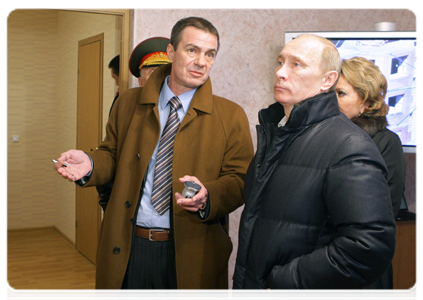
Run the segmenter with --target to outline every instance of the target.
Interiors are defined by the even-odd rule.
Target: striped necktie
[[[182,105],[179,99],[176,96],[169,100],[170,109],[169,116],[160,140],[156,161],[154,180],[151,198],[151,203],[157,212],[157,213],[162,214],[170,207],[170,203],[172,187],[172,170],[173,150],[174,140],[180,123],[177,111]]]

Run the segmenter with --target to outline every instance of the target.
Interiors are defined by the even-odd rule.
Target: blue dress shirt
[[[149,163],[146,180],[142,194],[141,202],[139,207],[136,224],[141,227],[154,228],[170,228],[170,210],[167,210],[163,215],[159,215],[151,204],[151,194],[153,185],[156,157],[157,155],[160,137],[154,152]],[[168,118],[170,109],[168,103],[171,98],[175,96],[168,86],[169,75],[165,80],[159,95],[158,107],[159,111],[161,132],[162,133]],[[182,104],[182,108],[178,110],[179,119],[181,123],[190,105],[190,103],[197,89],[193,89],[178,96]],[[176,191],[172,191],[173,195]]]

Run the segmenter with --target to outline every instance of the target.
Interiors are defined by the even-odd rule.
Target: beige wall
[[[8,127],[8,228],[17,228],[55,225],[72,240],[74,240],[75,206],[75,187],[54,174],[51,168],[51,160],[67,149],[75,147],[76,93],[76,46],[78,40],[100,33],[98,26],[106,23],[113,27],[112,21],[85,18],[89,16],[73,15],[64,12],[40,11],[36,13],[15,11],[10,14],[8,28]],[[219,30],[222,45],[211,73],[214,93],[232,100],[241,105],[247,113],[254,142],[258,111],[273,102],[272,85],[277,56],[284,44],[284,31],[373,31],[375,22],[387,21],[396,22],[397,30],[416,30],[416,17],[410,10],[302,10],[296,9],[228,10],[224,9],[208,10],[138,10],[134,10],[133,46],[151,36],[169,36],[172,27],[177,20],[193,15],[203,17],[211,21]],[[241,208],[230,217],[231,236],[236,250],[237,242],[237,231]],[[21,142],[17,144],[10,143],[12,134],[20,134]],[[113,91],[104,92],[105,101],[112,101]],[[114,55],[105,54],[105,64]],[[230,261],[232,274],[235,250]],[[106,84],[110,73],[104,75]]]
[[[197,16],[205,18],[213,23],[219,32],[221,41],[221,47],[210,75],[213,85],[213,92],[236,102],[244,108],[249,118],[251,131],[255,137],[255,128],[258,110],[265,107],[274,102],[272,88],[277,56],[285,42],[284,37],[285,31],[373,31],[375,22],[389,21],[396,22],[397,30],[416,30],[416,22],[415,15],[409,10],[319,10],[278,9],[263,10],[223,9],[219,10],[135,10],[134,45],[151,36],[161,36],[170,37],[171,28],[179,19],[190,16]]]
[[[285,42],[284,37],[285,31],[374,31],[374,22],[396,22],[397,30],[416,30],[416,17],[410,10],[300,10],[296,9],[230,10],[135,10],[134,45],[151,36],[161,36],[170,37],[171,28],[179,19],[190,16],[199,16],[211,21],[219,31],[221,46],[210,76],[213,84],[213,93],[225,97],[241,105],[246,112],[250,122],[250,127],[255,146],[256,142],[255,126],[258,122],[257,115],[259,110],[274,102],[272,88],[277,56]],[[230,215],[230,235],[234,244],[234,249],[230,261],[229,278],[232,278],[238,240],[237,231],[242,207]]]
[[[109,62],[116,54],[116,25],[114,16],[51,10],[17,10],[10,13],[8,21],[8,229],[35,227],[55,226],[73,242],[75,237],[75,186],[63,180],[52,171],[52,160],[68,149],[76,147],[76,119],[78,41],[104,32],[105,49],[104,62],[103,119],[107,120],[108,111],[114,96],[114,84],[107,66]],[[11,143],[12,135],[20,135],[20,143]]]
[[[58,134],[55,112],[60,103],[56,101],[57,55],[58,48],[57,39],[57,12],[49,11],[37,11],[31,14],[21,11],[15,11],[9,16],[8,23],[8,167],[8,227],[13,228],[46,226],[54,224],[55,208],[55,203],[58,199],[51,177],[51,161],[58,149],[54,139]],[[20,143],[11,143],[11,135],[20,135]]]

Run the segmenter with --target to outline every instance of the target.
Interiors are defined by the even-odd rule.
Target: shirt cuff
[[[87,153],[86,153],[89,158],[91,162],[91,169],[89,173],[80,179],[75,181],[75,185],[76,184],[82,187],[83,186],[87,184],[91,178],[92,173],[94,166],[93,161],[89,154]]]
[[[197,211],[197,217],[201,220],[205,220],[209,217],[210,211],[210,201],[208,198],[204,206]]]

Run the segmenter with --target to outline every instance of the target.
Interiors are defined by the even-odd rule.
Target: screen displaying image
[[[389,106],[389,111],[387,118],[389,124],[388,129],[398,134],[404,146],[416,146],[416,99],[415,95],[416,89],[416,43],[415,39],[330,39],[336,46],[342,58],[347,59],[357,56],[364,57],[374,62],[379,68],[385,77],[388,83],[388,88],[385,101]]]
[[[398,134],[404,147],[404,150],[415,151],[416,141],[417,118],[416,113],[416,78],[417,72],[416,65],[416,38],[414,32],[311,32],[311,33],[323,36],[332,41],[336,46],[340,54],[342,59],[348,59],[353,57],[360,56],[373,61],[379,68],[385,77],[388,83],[388,88],[385,100],[389,107],[387,118],[389,124],[388,129]],[[294,33],[286,33],[285,38],[285,44],[300,34],[298,31]]]

